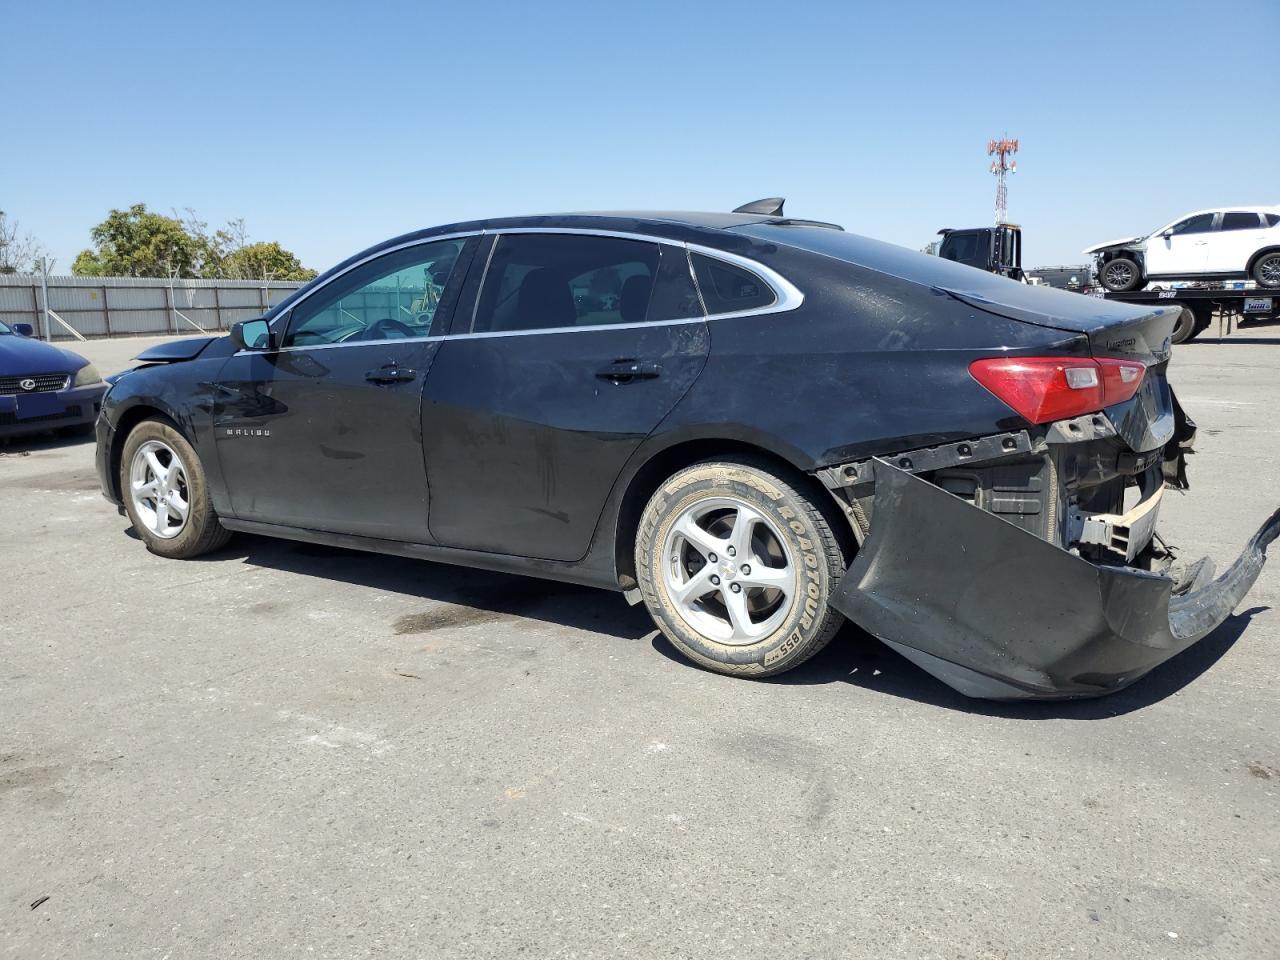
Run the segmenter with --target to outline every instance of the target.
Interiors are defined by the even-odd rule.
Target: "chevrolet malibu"
[[[106,387],[94,366],[79,354],[33,339],[33,327],[24,323],[11,326],[0,321],[0,438],[53,430],[72,435],[92,433]]]
[[[755,678],[790,670],[823,648],[846,616],[965,695],[1005,699],[1096,696],[1125,686],[1215,629],[1251,588],[1280,525],[1274,514],[1220,578],[1207,561],[1179,562],[1155,532],[1165,488],[1187,486],[1185,460],[1195,429],[1169,387],[1170,335],[1178,310],[1140,309],[1022,284],[783,214],[781,201],[761,201],[733,212],[576,214],[488,220],[434,228],[391,239],[334,267],[259,319],[239,322],[226,337],[175,341],[142,354],[143,365],[114,382],[97,425],[97,464],[103,489],[155,554],[189,559],[221,546],[233,530],[527,574],[617,590],[647,607],[661,631],[696,665]]]

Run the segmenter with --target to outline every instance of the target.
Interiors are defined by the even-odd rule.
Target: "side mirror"
[[[31,324],[23,323],[16,323],[12,325],[12,329],[15,334],[25,337],[30,337],[34,336],[34,330]]]
[[[1172,228],[1164,230],[1161,234],[1161,236],[1166,239],[1170,238],[1175,234]]]
[[[237,349],[259,351],[268,350],[273,347],[271,331],[267,321],[261,318],[256,318],[250,320],[235,322],[230,329],[230,336]]]

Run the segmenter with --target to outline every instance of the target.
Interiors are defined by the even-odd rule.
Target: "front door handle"
[[[401,368],[395,365],[385,365],[385,366],[368,371],[365,378],[367,381],[378,384],[387,384],[412,381],[416,378],[416,370]]]
[[[657,362],[632,359],[621,359],[613,362],[597,372],[595,377],[618,384],[625,384],[660,377],[662,369]]]

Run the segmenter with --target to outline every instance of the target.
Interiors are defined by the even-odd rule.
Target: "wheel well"
[[[1248,262],[1246,269],[1247,273],[1252,274],[1253,269],[1259,259],[1266,255],[1278,252],[1280,252],[1280,246],[1266,247],[1255,252]]]
[[[618,509],[614,547],[619,584],[625,589],[635,588],[634,546],[640,519],[649,500],[662,483],[679,471],[698,462],[746,456],[767,466],[811,499],[825,513],[833,531],[840,537],[847,556],[851,556],[852,531],[847,520],[842,517],[832,496],[815,477],[804,472],[782,457],[765,449],[743,441],[698,439],[675,445],[656,454],[639,469],[630,481]]]
[[[129,408],[122,413],[114,429],[109,463],[110,467],[109,480],[112,492],[119,503],[123,499],[119,481],[123,448],[130,433],[142,421],[152,419],[163,421],[185,435],[179,426],[166,414],[161,409],[141,404]]]

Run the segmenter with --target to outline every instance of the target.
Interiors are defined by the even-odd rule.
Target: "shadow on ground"
[[[356,584],[373,589],[450,605],[401,618],[393,628],[399,633],[419,633],[438,628],[496,619],[501,616],[524,617],[595,632],[621,639],[640,639],[656,629],[643,607],[630,607],[618,593],[543,580],[428,561],[238,534],[226,548],[210,555],[210,559],[242,558],[246,563],[301,575]]]
[[[0,457],[11,456],[24,456],[34,453],[91,444],[95,442],[93,433],[47,433],[27,434],[8,437],[0,437]]]
[[[1231,617],[1207,637],[1121,691],[1095,699],[1051,701],[1005,702],[977,700],[962,696],[852,624],[845,626],[825,651],[797,669],[765,681],[785,685],[843,682],[862,688],[960,712],[1013,719],[1060,719],[1091,720],[1111,718],[1148,707],[1173,695],[1200,677],[1228,652],[1242,634],[1253,616],[1269,608],[1255,607]],[[684,660],[660,633],[653,641],[654,648],[668,657]]]
[[[440,563],[239,534],[227,547],[211,555],[210,559],[240,558],[246,563],[305,576],[341,581],[447,605],[402,618],[395,627],[397,632],[412,633],[511,616],[534,619],[632,641],[652,635],[652,647],[660,654],[697,670],[657,631],[643,606],[630,607],[619,593]],[[1093,700],[1007,702],[975,700],[963,697],[853,625],[847,625],[824,651],[794,671],[761,682],[783,685],[820,685],[842,682],[860,688],[959,712],[1016,719],[1106,719],[1139,710],[1166,699],[1200,677],[1233,647],[1254,615],[1268,608],[1255,607],[1228,619],[1212,634],[1122,691]]]

